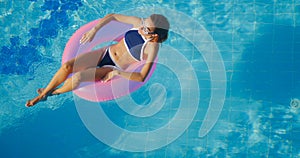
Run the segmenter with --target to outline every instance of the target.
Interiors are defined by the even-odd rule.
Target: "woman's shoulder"
[[[146,52],[150,52],[149,51],[153,52],[157,52],[159,49],[159,43],[150,41],[145,44],[145,48]]]

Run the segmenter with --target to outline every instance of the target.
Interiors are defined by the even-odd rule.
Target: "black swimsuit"
[[[116,65],[112,59],[111,59],[109,51],[109,47],[108,50],[107,48],[103,58],[102,59],[98,64],[97,66],[100,67],[102,67],[106,65],[116,66]]]
[[[125,33],[124,39],[124,43],[129,53],[135,60],[140,61],[143,59],[143,52],[145,45],[149,40],[147,40],[142,36],[138,33],[138,29],[133,28]],[[110,55],[110,48],[107,48],[103,57],[97,66],[100,67],[106,66],[110,65],[111,66],[120,68],[113,60]]]

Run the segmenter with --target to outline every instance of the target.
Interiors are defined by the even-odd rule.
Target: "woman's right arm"
[[[98,30],[100,29],[106,24],[113,20],[114,20],[125,23],[132,24],[134,28],[140,26],[141,22],[141,19],[138,17],[132,16],[128,16],[120,14],[109,14],[107,15],[101,19],[99,21],[96,25],[96,26],[92,28],[92,29],[84,34],[80,41],[80,43],[85,44],[83,43],[90,42],[93,40],[93,39]]]

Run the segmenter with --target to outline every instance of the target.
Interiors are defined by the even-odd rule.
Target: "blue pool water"
[[[33,0],[11,1],[0,1],[1,38],[0,49],[1,56],[0,75],[0,104],[0,157],[141,157],[300,157],[300,109],[296,102],[300,97],[300,60],[300,1],[292,0],[268,0],[180,1],[172,0],[138,1],[54,0]],[[25,101],[35,96],[36,89],[45,86],[60,66],[62,54],[66,43],[73,33],[82,25],[113,12],[145,17],[154,12],[161,12],[169,18],[171,27],[169,39],[163,44],[157,69],[147,84],[131,95],[136,104],[160,103],[164,106],[152,116],[144,117],[133,116],[121,108],[122,100],[117,100],[99,103],[107,116],[114,124],[125,130],[146,133],[146,137],[135,140],[122,132],[112,145],[106,143],[96,136],[102,132],[93,133],[81,115],[79,103],[84,101],[70,93],[49,97],[47,102],[40,103],[32,108],[24,108]],[[187,118],[196,112],[190,123],[176,117],[180,109],[192,109],[195,101],[197,111],[189,111]],[[174,120],[182,120],[184,123],[168,126],[167,132],[150,138],[150,133]],[[128,150],[128,141],[133,147],[142,140],[149,142],[138,152]],[[213,128],[203,135],[199,134],[200,128],[208,119]],[[189,83],[197,82],[195,86],[184,89],[185,84],[180,81],[180,75]],[[167,144],[152,150],[147,150],[163,141],[166,137]],[[181,127],[186,125],[186,129],[171,141],[174,132],[178,132]],[[98,119],[97,126],[104,131],[105,124],[102,119]],[[91,116],[99,117],[100,113],[91,112]],[[183,76],[178,73],[178,68],[182,68]],[[214,124],[210,122],[214,117],[218,121]],[[180,59],[175,57],[178,52],[182,55]],[[147,10],[137,14],[138,10]],[[167,56],[168,52],[175,54]],[[166,99],[160,99],[165,95]],[[114,131],[109,131],[113,135]]]

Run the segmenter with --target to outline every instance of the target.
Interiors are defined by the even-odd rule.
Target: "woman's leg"
[[[43,97],[66,80],[69,74],[74,73],[72,72],[77,72],[85,70],[89,68],[96,67],[99,61],[103,55],[106,49],[107,48],[101,48],[101,49],[93,51],[92,52],[83,54],[69,61],[62,65],[62,66],[57,72],[41,94],[39,94]]]
[[[114,69],[106,67],[103,67],[99,68],[90,68],[86,70],[78,72],[71,77],[72,78],[67,79],[65,83],[62,87],[57,89],[52,92],[52,94],[59,94],[63,93],[68,92],[77,88],[81,82],[92,81],[98,81],[102,79],[107,73],[113,70]],[[42,99],[42,94],[39,95],[39,96],[27,102],[26,105],[27,106],[29,107],[34,105],[39,101]],[[45,89],[44,91],[42,93],[44,93]]]
[[[68,92],[73,90],[77,88],[81,82],[95,81],[99,81],[100,80],[109,72],[113,70],[112,68],[106,67],[103,67],[99,68],[92,68],[82,71],[78,72],[75,74],[70,78],[66,80],[63,86],[53,91],[53,94],[60,94]]]
[[[83,54],[69,61],[62,65],[62,66],[56,73],[53,77],[49,84],[46,87],[37,97],[32,100],[28,101],[25,106],[31,106],[35,104],[40,100],[43,98],[50,92],[66,80],[69,74],[87,69],[92,67],[96,67],[99,61],[103,55],[106,49],[107,48],[101,48],[101,49],[93,51],[89,53]]]

